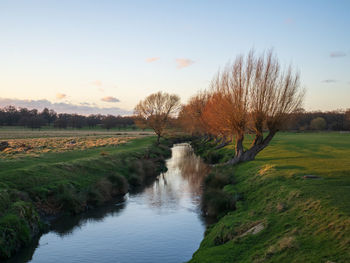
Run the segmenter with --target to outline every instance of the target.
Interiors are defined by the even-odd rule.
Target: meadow
[[[101,129],[56,129],[49,127],[39,130],[32,130],[27,128],[17,127],[2,127],[0,130],[0,142],[7,142],[8,146],[3,149],[0,149],[0,158],[8,158],[37,157],[44,153],[55,152],[62,152],[74,150],[84,150],[97,147],[114,146],[124,143],[132,139],[147,136],[153,134],[148,131],[133,130],[129,129],[119,130],[114,129],[109,131]]]
[[[63,129],[55,128],[51,126],[44,126],[40,129],[33,129],[16,126],[0,126],[0,140],[13,139],[37,138],[58,137],[74,137],[97,136],[138,136],[153,135],[153,133],[148,129],[143,130],[139,129],[125,128],[113,128],[108,130],[100,127],[90,128],[86,127],[79,129],[69,128]]]
[[[219,165],[214,168],[206,183],[206,193],[215,192],[216,198],[221,191],[223,196],[234,203],[235,211],[229,212],[223,210],[219,216],[219,221],[208,229],[199,249],[194,255],[190,262],[350,262],[350,133],[337,133],[279,133],[273,140],[270,146],[260,153],[255,160],[235,166]],[[196,150],[209,161],[222,163],[232,157],[233,146],[229,145],[216,151],[214,143],[197,142]],[[217,207],[223,201],[212,198],[212,205]]]
[[[224,164],[234,155],[233,143],[217,150],[215,140],[208,141],[196,139],[192,142],[196,152],[208,162],[216,164],[204,184],[205,190],[203,196],[207,212],[216,216],[218,221],[214,224],[209,226],[200,247],[189,262],[350,262],[350,133],[328,132],[297,133],[279,132],[268,147],[259,154],[255,160],[234,166]],[[129,187],[142,185],[149,176],[154,176],[161,168],[165,157],[169,156],[169,150],[165,145],[155,146],[156,138],[143,131],[59,130],[40,131],[4,129],[0,131],[9,135],[6,140],[13,149],[0,153],[0,229],[1,257],[7,257],[22,245],[30,243],[31,235],[42,230],[42,223],[39,214],[79,213],[89,207],[101,204],[116,194],[125,194]],[[248,147],[252,140],[248,135],[244,147]],[[30,145],[27,150],[15,152],[24,145]]]
[[[23,245],[30,243],[31,239],[45,228],[42,219],[47,216],[54,217],[67,213],[74,214],[82,212],[89,208],[102,204],[117,195],[124,195],[132,187],[138,187],[144,185],[150,178],[154,178],[164,167],[164,159],[170,155],[170,150],[166,145],[154,146],[155,136],[136,135],[133,131],[131,136],[127,131],[120,136],[105,135],[95,136],[53,137],[8,139],[9,146],[0,155],[0,258],[9,257]],[[17,150],[27,146],[27,150]]]

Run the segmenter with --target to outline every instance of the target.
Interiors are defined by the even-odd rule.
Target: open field
[[[73,150],[84,150],[95,147],[114,146],[125,143],[130,140],[137,137],[105,137],[90,136],[88,137],[60,137],[38,138],[16,139],[11,139],[7,140],[8,144],[7,148],[0,152],[0,158],[16,158],[30,156],[34,157],[44,153],[53,152],[61,152]]]
[[[78,213],[83,211],[88,207],[92,207],[111,199],[115,195],[125,194],[130,187],[143,185],[149,178],[153,178],[164,168],[164,158],[170,156],[170,149],[166,146],[154,146],[155,136],[145,136],[135,139],[117,138],[119,144],[96,145],[67,151],[61,151],[41,152],[34,156],[30,154],[24,154],[19,158],[0,158],[0,258],[10,256],[20,247],[30,242],[34,235],[42,229],[42,222],[38,213],[46,215],[54,215],[64,213]],[[84,138],[77,138],[77,145],[80,139],[85,143]],[[55,138],[43,138],[48,141]],[[60,136],[59,140],[67,140]],[[109,137],[108,141],[114,139]]]
[[[58,137],[70,137],[93,136],[138,136],[153,135],[154,133],[149,130],[141,131],[143,130],[121,129],[110,129],[109,131],[105,129],[99,128],[90,129],[86,128],[80,129],[57,129],[49,127],[45,127],[39,130],[38,129],[34,130],[28,128],[16,127],[8,127],[0,127],[0,140],[12,139],[35,138]]]
[[[116,146],[136,138],[153,135],[152,132],[146,131],[136,131],[130,130],[114,131],[106,131],[101,129],[81,130],[76,130],[72,129],[62,130],[50,128],[42,130],[33,130],[15,127],[2,127],[0,130],[0,142],[7,142],[8,146],[4,149],[0,149],[0,158],[21,158],[30,156],[33,157],[37,157],[41,154],[51,152],[61,152],[75,150],[84,150],[97,147],[112,146]]]
[[[212,172],[217,181],[233,180],[234,184],[221,185],[219,190],[232,195],[235,199],[236,210],[225,215],[215,224],[209,228],[199,250],[195,253],[191,262],[350,262],[350,134],[332,133],[279,133],[269,146],[259,154],[256,160],[241,164],[235,167],[225,165],[216,167]],[[204,156],[215,156],[220,161],[230,158],[233,146],[231,145],[219,150],[214,150],[213,146],[208,143],[197,150]],[[257,234],[250,234],[254,230]]]

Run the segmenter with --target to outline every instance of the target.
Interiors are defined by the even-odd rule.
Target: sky
[[[324,1],[233,1],[204,0],[162,1],[96,1],[80,0],[36,1],[0,0],[0,107],[10,104],[23,107],[49,107],[62,112],[121,114],[131,113],[135,105],[146,96],[159,90],[178,94],[184,102],[198,91],[207,88],[216,71],[239,54],[246,54],[252,47],[258,52],[273,48],[282,65],[291,65],[300,72],[302,85],[306,90],[304,109],[309,110],[333,110],[350,108],[350,0]]]

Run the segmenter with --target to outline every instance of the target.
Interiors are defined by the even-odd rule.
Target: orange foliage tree
[[[246,161],[253,160],[257,154],[267,146],[275,135],[287,121],[289,115],[301,106],[303,99],[304,92],[300,87],[299,74],[294,72],[291,66],[284,70],[282,70],[278,61],[272,50],[258,56],[252,51],[245,57],[242,55],[238,56],[233,63],[228,65],[214,77],[209,90],[206,95],[205,106],[200,115],[201,122],[205,123],[207,131],[216,136],[227,136],[235,138],[235,157],[229,162],[233,164]],[[246,149],[242,146],[246,133],[253,133],[255,137],[250,147]],[[264,136],[265,130],[267,134]],[[186,107],[192,103],[190,102]]]

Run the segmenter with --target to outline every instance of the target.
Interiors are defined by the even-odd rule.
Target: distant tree
[[[32,116],[28,119],[27,126],[32,129],[40,129],[45,123],[45,119],[39,115],[35,115],[33,116]]]
[[[117,122],[117,118],[116,117],[112,115],[109,115],[105,117],[102,120],[102,127],[108,130],[110,130],[112,128],[116,127]]]
[[[77,128],[79,129],[86,125],[86,117],[81,115],[76,114],[72,114],[69,116],[68,125],[69,126],[73,128]]]
[[[134,110],[136,117],[139,121],[144,123],[144,125],[153,129],[157,136],[157,143],[159,144],[160,137],[163,136],[164,132],[169,120],[169,117],[173,116],[179,112],[180,106],[180,99],[178,95],[159,92],[147,96],[144,100],[142,100],[138,103]]]
[[[6,125],[13,126],[13,125],[17,125],[18,122],[21,117],[19,112],[16,107],[12,106],[8,106],[4,108],[5,117],[5,121]]]
[[[0,126],[6,125],[5,124],[5,113],[1,108],[0,110]]]
[[[89,128],[92,128],[97,126],[100,122],[101,121],[98,115],[90,115],[86,118],[86,122]]]
[[[316,117],[318,118],[314,118],[310,123],[310,128],[313,130],[324,130],[326,128],[327,124],[325,119],[321,117]]]
[[[66,129],[68,126],[69,114],[59,114],[57,118],[54,123],[54,127],[60,128],[62,129]]]
[[[48,108],[44,108],[42,112],[41,111],[40,115],[45,121],[49,126],[55,121],[57,117],[57,113],[53,110],[49,110]]]
[[[144,130],[149,127],[147,127],[147,123],[145,122],[143,118],[136,116],[134,118],[134,122],[136,126],[144,131]]]
[[[350,131],[350,108],[346,110],[345,114],[344,129]]]

